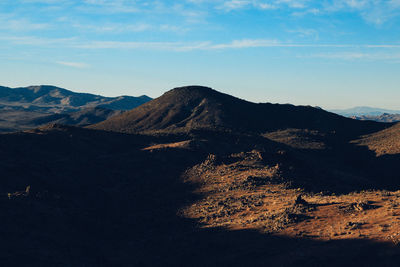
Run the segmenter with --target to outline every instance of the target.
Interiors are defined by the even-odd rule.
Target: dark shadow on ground
[[[181,174],[188,168],[204,160],[210,152],[217,154],[223,159],[229,153],[247,151],[254,148],[263,149],[266,163],[300,161],[293,164],[302,167],[302,162],[308,162],[305,157],[316,158],[315,154],[293,151],[287,148],[289,156],[280,156],[275,153],[285,147],[259,137],[211,134],[194,137],[199,140],[192,149],[167,149],[150,152],[140,150],[146,145],[154,143],[180,140],[181,136],[177,137],[126,135],[62,127],[45,132],[0,136],[0,151],[1,191],[0,208],[2,216],[0,231],[1,240],[0,265],[5,266],[204,266],[332,266],[336,265],[397,266],[400,259],[400,248],[388,243],[377,243],[366,240],[349,240],[322,242],[307,239],[272,236],[253,231],[229,231],[225,229],[201,229],[196,221],[181,218],[178,213],[181,208],[194,202],[199,196],[192,193],[196,185],[182,183]],[[31,185],[30,194],[9,199],[6,193],[25,189],[26,185]],[[382,168],[398,159],[376,158],[376,162],[382,161]],[[374,159],[367,154],[368,161]]]

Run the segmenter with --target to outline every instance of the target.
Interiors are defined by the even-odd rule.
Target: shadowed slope
[[[100,107],[96,107],[92,108],[88,108],[74,112],[68,113],[54,114],[37,118],[33,120],[25,122],[29,125],[41,125],[49,123],[56,123],[60,124],[69,125],[84,126],[100,122],[113,116],[118,115],[122,113],[122,111],[109,109]]]
[[[383,129],[386,125],[373,122],[363,122],[350,119],[309,106],[299,106],[264,103],[257,104],[242,100],[229,95],[218,92],[210,88],[198,86],[189,86],[172,89],[160,97],[130,111],[100,123],[91,127],[98,129],[131,133],[145,131],[157,131],[184,132],[196,129],[224,130],[244,132],[263,132],[289,128],[312,129],[328,132],[334,131],[341,134],[352,135],[366,134]]]
[[[355,143],[366,146],[371,150],[375,151],[378,156],[389,154],[400,154],[400,123],[399,123],[389,128],[376,133],[365,136],[362,139],[355,141]]]

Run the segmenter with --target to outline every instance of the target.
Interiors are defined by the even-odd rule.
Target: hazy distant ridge
[[[335,109],[329,110],[329,111],[340,115],[349,117],[356,116],[379,116],[385,114],[400,114],[400,110],[393,110],[378,108],[363,106],[358,106],[360,107],[356,107],[347,109]]]
[[[361,106],[362,107],[356,107],[348,109],[342,109],[330,110],[331,112],[344,116],[359,120],[370,120],[380,122],[396,122],[400,121],[400,110],[390,110],[386,109],[369,107],[365,107]]]

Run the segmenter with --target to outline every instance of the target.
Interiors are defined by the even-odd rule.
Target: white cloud
[[[262,0],[230,0],[228,1],[224,1],[215,7],[218,9],[221,9],[226,11],[230,11],[235,10],[247,8],[254,8],[264,10],[272,10],[287,7],[295,9],[302,9],[307,7],[308,0],[272,0],[268,1]],[[220,1],[214,1],[217,2],[222,2]]]
[[[201,0],[187,0],[187,2],[199,5],[211,5],[218,9],[228,12],[237,10],[254,8],[268,11],[278,9],[288,9],[294,16],[321,15],[332,13],[355,13],[357,14],[368,23],[378,26],[385,23],[395,17],[400,16],[400,0],[327,0],[323,1],[301,0],[232,0],[226,1],[217,0],[213,1]]]
[[[226,1],[218,8],[228,11],[239,9],[241,9],[247,6],[252,3],[250,1],[242,0],[229,0],[231,1]]]
[[[324,7],[324,12],[335,12],[358,13],[360,17],[364,19],[368,23],[379,26],[385,23],[395,17],[400,16],[400,0],[330,0],[329,2],[325,2]]]
[[[0,36],[0,40],[7,41],[13,44],[19,45],[38,46],[50,46],[55,45],[60,46],[65,46],[72,43],[72,42],[76,41],[76,37],[66,38],[44,38],[32,36]]]
[[[83,3],[85,3],[88,9],[86,10],[91,11],[92,9],[90,8],[97,7],[101,8],[97,11],[101,11],[107,13],[136,13],[141,11],[141,8],[137,5],[137,1],[119,0],[84,0]]]
[[[273,47],[279,45],[279,42],[275,40],[271,40],[253,39],[245,39],[243,40],[235,40],[230,43],[220,44],[209,45],[206,49],[235,49],[246,48],[267,47]]]
[[[258,7],[263,10],[270,10],[277,9],[277,6],[272,4],[266,3],[261,3],[257,4],[257,6]]]
[[[106,33],[104,32],[112,33],[133,32],[141,32],[151,30],[153,29],[153,26],[145,23],[129,24],[106,24],[102,25],[88,24],[82,24],[74,23],[76,24],[72,24],[72,26],[81,30],[85,30],[97,32],[101,32]]]
[[[289,43],[284,43],[277,40],[255,39],[244,39],[242,40],[237,40],[227,43],[214,43],[209,41],[185,43],[181,42],[127,42],[105,41],[98,41],[78,43],[72,44],[73,47],[84,49],[135,49],[156,50],[179,51],[213,50],[239,49],[258,48],[270,48],[274,47],[289,48],[329,48],[336,49],[340,48],[365,49],[400,49],[400,44],[364,44],[360,45],[356,44],[311,44]]]
[[[337,52],[333,53],[325,53],[315,54],[307,56],[298,56],[301,57],[309,57],[326,59],[339,60],[353,61],[357,60],[376,61],[393,61],[397,62],[400,58],[400,53],[385,53],[379,52],[381,53],[373,52],[375,53],[367,52]]]
[[[19,0],[19,2],[26,3],[33,3],[50,4],[57,4],[62,3],[67,1],[64,0]]]
[[[299,37],[303,38],[307,37],[311,37],[312,39],[317,40],[319,39],[319,32],[317,30],[313,29],[298,28],[296,29],[292,29],[287,31],[290,33],[294,33],[298,35]]]
[[[84,68],[88,68],[89,66],[88,64],[79,62],[72,62],[60,61],[55,62],[60,65],[66,66],[69,67],[82,69]]]
[[[25,19],[9,19],[5,20],[0,20],[0,29],[3,29],[13,31],[25,31],[40,30],[47,29],[51,27],[49,24],[45,23],[36,23],[29,21]]]
[[[278,4],[284,4],[292,8],[306,8],[309,1],[305,0],[275,0],[275,3]]]
[[[88,41],[80,40],[75,37],[67,38],[58,38],[53,39],[49,38],[43,38],[27,36],[7,36],[5,37],[0,37],[0,40],[6,41],[12,44],[19,45],[33,46],[50,47],[64,47],[80,49],[129,49],[133,50],[137,49],[148,50],[185,51],[206,50],[246,49],[251,48],[270,48],[274,47],[289,48],[324,48],[341,49],[345,48],[360,49],[400,49],[400,44],[320,44],[316,43],[312,44],[308,44],[284,42],[278,40],[260,39],[247,39],[235,40],[225,43],[215,43],[211,41],[191,42],[145,42],[123,41]]]

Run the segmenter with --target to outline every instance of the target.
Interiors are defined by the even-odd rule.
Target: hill
[[[95,107],[91,108],[86,108],[75,112],[55,114],[46,116],[42,116],[38,118],[33,119],[24,121],[27,125],[38,126],[51,123],[55,123],[59,124],[81,126],[85,126],[97,123],[105,120],[114,116],[122,114],[123,112],[119,110],[113,110],[101,107]]]
[[[367,146],[371,150],[375,151],[378,156],[387,155],[393,155],[400,154],[400,123],[397,124],[387,129],[383,130],[379,132],[364,136],[360,139],[354,142],[360,145]]]
[[[0,132],[10,132],[30,129],[41,125],[47,122],[55,122],[76,125],[87,125],[91,123],[96,123],[111,117],[111,115],[121,114],[121,111],[130,110],[152,99],[146,96],[134,97],[128,96],[111,97],[82,93],[78,93],[57,87],[41,85],[17,88],[0,87]]]
[[[30,110],[48,110],[53,112],[58,111],[71,111],[83,108],[99,106],[106,108],[118,110],[128,110],[138,106],[152,99],[146,96],[134,97],[128,96],[110,97],[106,97],[98,95],[83,93],[78,93],[54,86],[41,85],[39,86],[20,87],[18,88],[0,87],[0,105],[8,107],[21,107]]]
[[[206,87],[196,86],[189,86],[172,89],[160,97],[130,111],[92,126],[91,128],[128,133],[158,131],[181,132],[204,129],[213,130],[223,130],[241,132],[264,132],[290,128],[305,129],[339,133],[345,135],[353,135],[364,134],[382,129],[384,125],[373,122],[363,122],[350,119],[316,108],[308,106],[300,106],[265,103],[256,104],[227,95]]]

